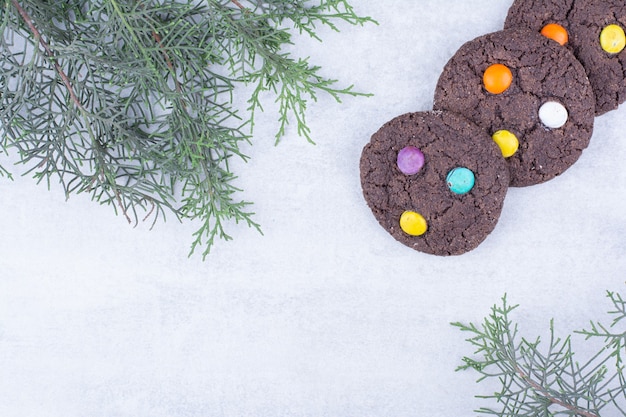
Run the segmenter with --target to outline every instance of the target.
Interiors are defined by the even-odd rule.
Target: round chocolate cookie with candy
[[[485,131],[463,117],[447,111],[432,111],[405,114],[391,120],[377,131],[362,151],[360,162],[360,175],[363,194],[376,219],[395,239],[416,250],[435,255],[459,255],[474,249],[491,233],[498,221],[510,180],[507,165],[499,148]]]
[[[522,27],[500,31],[479,37],[464,44],[446,64],[436,86],[434,102],[434,109],[451,111],[464,116],[485,130],[499,146],[510,170],[511,186],[529,186],[547,181],[562,173],[576,162],[589,143],[593,130],[595,111],[595,97],[584,68],[571,51],[537,32]]]
[[[626,100],[626,3],[622,0],[516,0],[509,10],[505,23],[505,28],[524,27],[543,34],[571,50],[584,67],[596,96],[596,115],[600,115],[616,108]]]

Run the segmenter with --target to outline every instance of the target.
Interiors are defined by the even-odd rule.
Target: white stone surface
[[[483,403],[473,395],[490,392],[475,382],[476,374],[454,372],[463,355],[473,354],[462,333],[448,324],[453,321],[479,321],[506,292],[511,302],[522,304],[516,316],[525,336],[546,335],[551,317],[562,334],[586,326],[589,319],[601,319],[608,306],[604,290],[622,291],[626,277],[626,169],[626,108],[598,117],[591,145],[572,169],[546,184],[509,191],[499,225],[478,249],[461,257],[441,258],[417,253],[396,242],[377,224],[361,195],[358,166],[361,149],[382,124],[401,113],[430,109],[436,80],[445,63],[463,42],[501,28],[510,2],[490,0],[351,1],[360,14],[373,16],[380,25],[341,26],[341,34],[320,27],[322,42],[299,38],[292,51],[322,66],[324,74],[376,96],[369,98],[345,98],[341,106],[325,95],[310,104],[308,118],[316,145],[310,145],[291,131],[277,147],[272,138],[277,127],[269,98],[266,113],[257,120],[254,145],[245,150],[252,161],[235,164],[242,199],[252,200],[264,235],[240,225],[230,225],[233,242],[218,242],[207,261],[186,257],[195,225],[171,220],[150,230],[147,224],[129,228],[122,217],[80,195],[67,200],[53,183],[50,190],[27,177],[0,181],[0,415],[8,417],[335,416],[470,416]],[[584,340],[574,337],[574,346],[584,351]]]

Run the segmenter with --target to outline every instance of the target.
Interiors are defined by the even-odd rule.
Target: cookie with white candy
[[[505,28],[523,27],[541,33],[554,40],[573,52],[585,69],[596,97],[596,116],[615,109],[626,100],[626,3],[622,0],[516,0],[509,10],[505,23]]]
[[[445,66],[436,86],[434,102],[434,109],[453,111],[466,117],[487,131],[500,146],[509,167],[511,176],[511,186],[529,186],[547,181],[561,174],[576,162],[589,143],[593,130],[595,111],[595,97],[589,80],[583,67],[570,50],[537,32],[522,28],[504,30],[481,36],[464,44],[453,56]]]

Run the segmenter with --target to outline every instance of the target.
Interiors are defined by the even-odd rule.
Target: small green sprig
[[[493,394],[476,396],[480,398],[495,401],[497,408],[483,408],[476,410],[479,414],[501,416],[565,416],[604,417],[626,416],[626,385],[623,358],[626,341],[626,332],[616,329],[626,317],[626,303],[619,294],[608,292],[607,295],[614,307],[609,313],[613,318],[612,324],[606,326],[599,322],[591,322],[590,330],[582,330],[573,333],[585,336],[585,340],[593,339],[600,342],[601,346],[597,352],[582,362],[577,361],[572,347],[572,335],[562,339],[555,336],[554,321],[550,321],[550,337],[546,344],[541,344],[540,337],[530,340],[519,336],[518,325],[511,320],[511,313],[519,307],[509,304],[505,295],[500,306],[493,306],[490,314],[481,325],[456,323],[451,324],[472,335],[466,340],[475,348],[474,356],[462,358],[464,363],[458,370],[475,370],[480,376],[477,381],[496,380],[501,389]]]
[[[374,20],[357,15],[346,0],[321,0],[317,3],[305,0],[189,0],[163,1],[110,0],[86,1],[3,0],[0,10],[0,153],[16,152],[29,173],[39,181],[60,183],[67,196],[86,192],[94,200],[111,206],[131,223],[152,219],[152,224],[168,215],[200,222],[189,254],[202,247],[205,258],[217,238],[231,239],[225,228],[229,222],[242,222],[260,231],[260,226],[254,221],[249,202],[236,199],[241,190],[234,185],[236,177],[229,165],[233,157],[247,160],[240,146],[251,141],[256,111],[262,110],[262,98],[273,94],[279,108],[277,140],[285,134],[287,124],[294,120],[299,134],[312,141],[305,115],[308,103],[317,99],[317,93],[327,93],[339,101],[342,95],[364,95],[319,74],[320,67],[311,65],[306,58],[293,58],[284,48],[292,43],[293,32],[304,33],[317,39],[317,24],[336,30],[338,21],[361,25]],[[236,108],[234,94],[245,84],[253,88],[245,109]],[[10,176],[9,171],[0,165],[0,176]]]

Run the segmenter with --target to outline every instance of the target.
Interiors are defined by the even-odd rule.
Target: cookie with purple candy
[[[485,131],[463,117],[447,111],[406,113],[388,122],[377,131],[362,151],[360,162],[360,177],[364,198],[381,226],[397,240],[409,247],[425,253],[444,256],[463,254],[477,247],[492,232],[498,221],[510,180],[507,166],[499,148]]]

